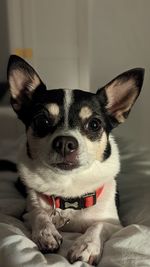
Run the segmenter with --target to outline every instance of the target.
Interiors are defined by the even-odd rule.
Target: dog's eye
[[[44,114],[41,114],[37,115],[37,116],[33,118],[32,127],[33,130],[35,135],[38,135],[39,137],[43,137],[47,135],[49,133],[51,126],[51,124],[49,118]]]
[[[96,132],[100,130],[101,126],[101,121],[97,118],[93,118],[89,120],[86,126],[86,129],[89,131]]]

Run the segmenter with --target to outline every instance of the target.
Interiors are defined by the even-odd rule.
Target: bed
[[[121,172],[118,178],[118,186],[120,194],[120,205],[119,212],[122,223],[124,226],[120,231],[116,233],[105,243],[103,252],[99,267],[131,267],[136,266],[143,267],[150,266],[150,152],[146,149],[137,147],[130,141],[119,140],[121,155],[122,167]],[[63,233],[64,239],[61,250],[57,254],[42,254],[30,238],[30,233],[21,220],[21,216],[25,207],[25,200],[16,189],[13,185],[17,178],[16,173],[8,172],[0,172],[0,267],[51,267],[63,267],[72,266],[65,257],[69,248],[73,241],[79,234]],[[16,117],[10,108],[4,107],[0,109],[0,123],[1,127],[0,136],[0,158],[16,161],[18,146],[21,141],[23,130]],[[78,267],[90,266],[88,264],[78,261],[72,265]]]

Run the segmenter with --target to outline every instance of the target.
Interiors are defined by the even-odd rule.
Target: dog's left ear
[[[11,55],[9,59],[7,70],[7,74],[11,96],[11,102],[14,109],[18,114],[22,108],[23,105],[26,101],[26,103],[30,101],[34,92],[39,86],[43,84],[41,80],[36,72],[25,60],[20,57],[15,55]]]
[[[107,113],[111,118],[113,123],[113,127],[117,126],[118,123],[120,123],[124,122],[127,117],[132,107],[140,93],[142,87],[144,76],[144,69],[140,68],[136,68],[125,72],[118,76],[102,88],[97,91],[97,95],[103,105],[105,102],[105,107],[104,107]]]

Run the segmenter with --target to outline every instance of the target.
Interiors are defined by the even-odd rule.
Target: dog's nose
[[[53,142],[52,146],[55,151],[63,156],[66,156],[74,152],[78,149],[78,142],[74,137],[70,136],[60,136],[56,137],[53,141]]]

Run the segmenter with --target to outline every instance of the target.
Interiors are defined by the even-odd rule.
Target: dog
[[[100,259],[104,243],[110,236],[121,228],[115,201],[116,191],[116,177],[120,170],[120,162],[118,148],[111,131],[127,118],[133,105],[140,93],[142,87],[144,76],[144,69],[140,68],[131,69],[121,74],[100,89],[95,93],[88,92],[80,90],[60,89],[48,90],[35,70],[23,59],[15,55],[11,55],[9,61],[7,70],[9,86],[11,94],[11,104],[18,117],[25,124],[26,138],[25,142],[21,146],[19,157],[18,168],[21,180],[26,187],[27,191],[27,212],[25,217],[30,225],[32,233],[32,238],[42,252],[54,252],[58,250],[62,242],[62,237],[60,231],[77,232],[83,234],[75,240],[68,252],[68,260],[72,263],[79,260],[92,264],[97,264]]]

